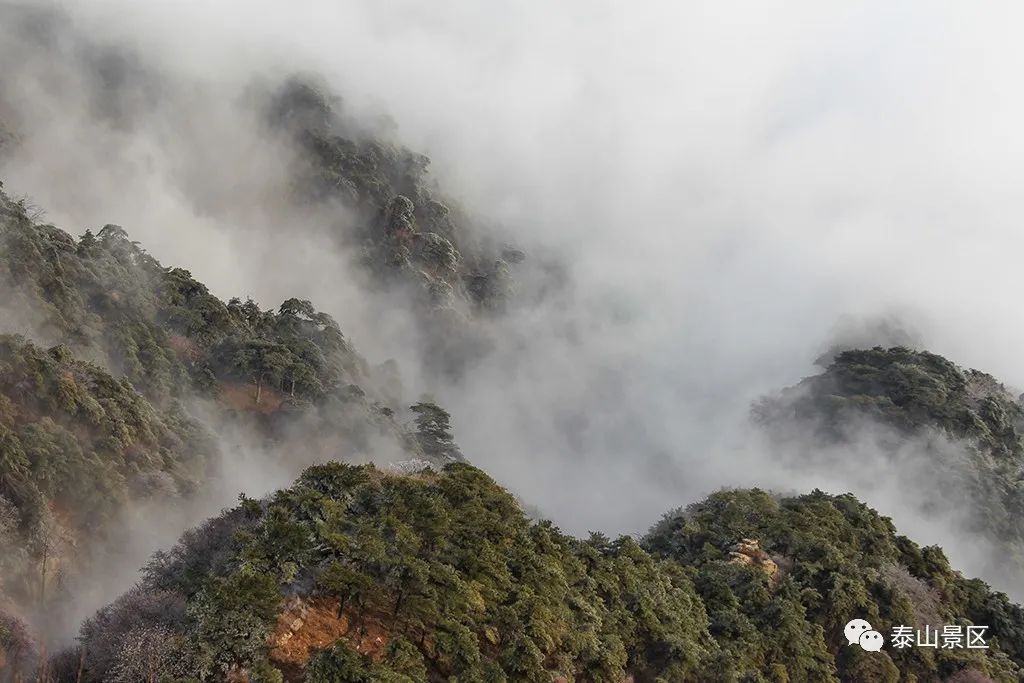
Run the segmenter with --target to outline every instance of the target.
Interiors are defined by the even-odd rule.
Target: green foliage
[[[123,374],[151,398],[162,400],[179,392],[186,376],[169,343],[167,332],[156,323],[160,303],[153,292],[164,270],[117,226],[107,225],[95,236],[88,232],[79,242],[53,226],[34,224],[27,215],[8,212],[6,221],[0,213],[0,282],[14,294],[12,304],[14,317],[30,319],[43,337],[67,344],[73,350],[103,356],[112,370]]]
[[[872,417],[906,432],[913,432],[925,426],[938,426],[953,436],[976,441],[997,456],[1019,459],[1024,453],[1024,409],[1006,389],[991,376],[975,370],[963,370],[943,357],[931,353],[898,347],[848,351],[838,354],[825,373],[808,379],[775,400],[767,400],[760,408],[762,416],[769,420],[783,412],[820,420],[820,428],[839,435],[852,418]]]
[[[335,681],[350,681],[354,683],[373,683],[370,670],[371,665],[356,652],[352,650],[343,642],[339,642],[335,646],[316,657],[310,665],[307,680],[311,683],[331,683]]]
[[[374,663],[369,657],[363,656],[352,650],[344,642],[340,642],[316,656],[309,665],[305,680],[311,683],[335,683],[339,681],[350,683],[415,683],[428,680],[427,670],[419,651],[407,641],[400,637],[388,645],[380,663]]]
[[[250,675],[250,683],[284,683],[284,678],[282,673],[268,661],[260,661],[253,666]]]
[[[195,390],[216,394],[217,382],[238,381],[269,385],[290,396],[314,401],[365,377],[366,365],[349,346],[336,322],[306,301],[291,299],[283,303],[277,313],[262,310],[252,301],[221,302],[183,268],[163,268],[118,226],[106,225],[97,235],[87,231],[79,241],[53,226],[37,225],[0,191],[0,243],[0,283],[13,292],[14,315],[28,319],[43,336],[66,344],[72,353],[103,357],[106,365],[159,405]]]
[[[301,434],[306,449],[337,457],[366,453],[370,443],[381,437],[392,440],[413,458],[425,457],[439,464],[457,456],[453,442],[436,442],[436,456],[423,453],[416,436],[407,434],[394,415],[394,395],[383,400],[372,388],[381,384],[342,333],[337,322],[305,300],[289,298],[276,311],[265,310],[251,300],[221,301],[184,269],[163,267],[117,226],[108,225],[97,233],[87,232],[78,240],[50,225],[36,225],[23,208],[0,192],[0,287],[12,294],[9,302],[0,302],[0,311],[19,327],[60,346],[62,354],[93,359],[147,398],[156,409],[181,413],[178,404],[197,394],[217,401],[225,420],[239,423],[242,431],[258,430],[258,438],[280,443]],[[76,401],[74,386],[61,382],[52,389],[56,408]],[[56,449],[67,434],[50,433],[44,438]],[[89,403],[78,410],[97,416],[99,407]],[[15,479],[13,453],[4,477]]]
[[[464,680],[547,680],[558,674],[598,681],[619,681],[629,673],[648,679],[684,680],[696,678],[715,648],[706,629],[706,616],[688,575],[674,564],[653,559],[631,539],[579,541],[564,535],[548,523],[530,523],[514,499],[478,470],[465,464],[450,464],[443,473],[407,477],[384,474],[373,468],[330,463],[308,469],[293,488],[275,494],[257,507],[249,500],[231,514],[234,541],[228,554],[196,576],[191,551],[182,547],[156,560],[148,573],[151,589],[179,586],[188,604],[187,636],[203,654],[204,676],[261,662],[267,657],[267,638],[283,596],[300,594],[304,601],[328,600],[351,625],[353,635],[367,628],[387,634],[383,651],[371,660],[355,652],[355,642],[344,639],[309,663],[308,680],[417,681],[440,675]],[[194,535],[187,543],[200,548],[209,544]]]
[[[631,675],[637,681],[741,680],[746,681],[941,680],[964,671],[1006,681],[1024,676],[1024,611],[982,583],[956,574],[938,547],[920,547],[895,532],[892,523],[849,495],[834,496],[819,492],[783,498],[756,489],[718,492],[692,507],[667,514],[640,543],[628,537],[612,540],[596,533],[584,541],[566,536],[548,522],[530,522],[512,497],[479,470],[453,462],[442,472],[400,476],[333,462],[308,468],[293,486],[261,501],[244,498],[238,508],[188,534],[176,548],[153,559],[141,590],[175,596],[188,606],[175,634],[197,652],[196,675],[209,681],[235,670],[296,672],[295,663],[279,664],[270,644],[281,637],[281,610],[319,610],[320,617],[339,621],[335,643],[312,654],[302,673],[306,680],[386,681],[457,680],[484,681],[548,681],[558,679],[617,682]],[[870,654],[847,645],[842,628],[854,616],[864,617],[885,634],[897,625],[983,624],[990,626],[989,650],[892,649]],[[758,555],[759,563],[738,561],[737,547]],[[89,672],[102,679],[102,667]]]
[[[450,415],[444,410],[432,402],[419,402],[410,408],[416,415],[416,439],[424,455],[431,457],[440,462],[451,462],[465,460],[454,441],[450,421]]]
[[[755,489],[719,492],[683,511],[673,512],[652,528],[643,543],[652,553],[695,568],[695,585],[711,619],[709,629],[727,656],[720,658],[721,671],[759,681],[758,673],[776,667],[792,680],[894,680],[894,671],[932,681],[970,666],[1000,680],[1024,675],[1024,661],[1018,646],[1024,613],[980,581],[968,582],[952,570],[939,548],[921,548],[895,533],[892,523],[849,495],[831,496],[818,491],[785,499]],[[867,659],[846,644],[842,627],[854,616],[865,618],[885,635],[896,625],[984,624],[991,627],[991,651],[891,649]],[[754,539],[779,570],[773,577],[758,567],[738,562],[731,550],[741,539]]]
[[[107,526],[129,500],[182,495],[195,489],[210,467],[217,449],[210,435],[174,403],[158,410],[126,382],[118,381],[97,366],[74,359],[65,346],[45,350],[18,337],[0,336],[0,497],[12,504],[18,518],[15,541],[26,551],[20,561],[4,570],[3,587],[9,599],[38,601],[47,581],[45,562],[56,557],[77,536],[101,539]],[[89,545],[78,554],[88,558]]]
[[[278,583],[272,575],[244,567],[226,576],[212,576],[188,602],[188,613],[193,625],[189,635],[196,651],[201,653],[201,672],[208,676],[229,670],[232,666],[263,661],[262,654],[265,650],[268,631],[275,618],[282,599],[278,589]]]
[[[0,424],[0,494],[17,499],[22,497],[24,488],[29,485],[28,481],[29,469],[30,464],[21,446],[21,442],[10,429]]]

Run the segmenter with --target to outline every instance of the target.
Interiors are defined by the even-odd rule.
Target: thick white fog
[[[268,308],[291,296],[305,297],[332,314],[369,360],[398,359],[411,394],[430,390],[452,412],[459,444],[472,460],[570,531],[641,532],[663,512],[722,486],[753,485],[784,490],[853,490],[922,543],[941,542],[954,561],[970,571],[974,544],[941,520],[923,518],[905,502],[909,478],[878,470],[879,487],[863,467],[794,474],[770,459],[744,426],[751,400],[815,372],[811,362],[849,322],[892,316],[919,334],[923,347],[1024,386],[1024,326],[1015,314],[1021,284],[1024,147],[1024,98],[1018,86],[1024,50],[1016,34],[1024,9],[1015,3],[873,2],[850,5],[814,2],[524,2],[319,0],[279,2],[79,0],[62,4],[81,34],[134,51],[161,80],[161,92],[136,104],[145,114],[125,130],[98,123],[87,108],[92,86],[51,53],[26,55],[15,36],[5,37],[3,99],[24,128],[24,142],[3,174],[8,191],[29,194],[53,222],[76,234],[109,223],[121,224],[161,262],[186,267],[222,297],[250,294]],[[344,99],[347,113],[367,121],[390,117],[398,141],[431,157],[433,172],[445,191],[530,254],[554,253],[569,271],[570,287],[538,304],[519,306],[498,323],[499,348],[457,385],[429,385],[411,339],[417,332],[401,308],[368,291],[348,259],[295,225],[327,221],[325,215],[287,215],[267,189],[279,183],[289,152],[261,135],[240,104],[251,81],[297,71],[318,72]],[[874,463],[869,439],[850,462]]]

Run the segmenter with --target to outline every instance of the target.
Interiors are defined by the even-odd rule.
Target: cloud
[[[97,117],[90,104],[97,88],[51,50],[23,61],[24,47],[4,49],[5,100],[33,133],[7,171],[8,184],[48,207],[50,219],[71,229],[120,222],[162,262],[186,266],[222,296],[250,293],[267,306],[290,296],[308,297],[334,315],[370,360],[398,357],[411,392],[431,390],[452,411],[460,445],[471,458],[570,530],[640,531],[665,510],[723,485],[784,486],[793,480],[759,449],[742,428],[752,398],[807,375],[839,318],[907,317],[927,348],[1024,386],[1024,327],[1015,318],[1024,235],[1019,231],[1023,97],[1016,86],[1024,51],[1012,32],[1024,10],[1008,2],[970,9],[953,2],[871,2],[853,7],[809,2],[520,2],[506,6],[462,0],[437,4],[346,0],[279,2],[81,0],[64,6],[79,34],[120,47],[155,75],[127,129]],[[368,293],[348,254],[336,252],[323,227],[339,217],[286,212],[268,189],[280,188],[289,151],[263,135],[243,103],[251,81],[297,70],[320,72],[344,98],[346,110],[363,121],[389,115],[402,142],[431,156],[438,181],[491,229],[510,236],[530,253],[555,253],[568,271],[569,288],[516,309],[494,325],[495,351],[458,385],[431,385],[411,342],[418,332],[399,301]],[[870,493],[858,478],[834,471],[815,480],[830,489]],[[896,523],[914,525],[913,511],[899,511]]]

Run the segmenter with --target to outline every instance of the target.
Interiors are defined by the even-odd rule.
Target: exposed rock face
[[[769,577],[770,581],[774,584],[781,578],[778,565],[761,547],[757,539],[744,538],[730,549],[731,563],[752,566],[761,570]]]
[[[391,637],[377,620],[351,615],[348,610],[339,611],[339,601],[335,598],[317,598],[311,599],[293,598],[279,616],[277,625],[270,639],[272,660],[287,667],[304,668],[316,653],[331,647],[339,640],[344,640],[358,653],[378,658]]]
[[[338,616],[338,604],[336,600],[318,601],[312,602],[297,598],[290,601],[278,619],[277,627],[271,637],[271,657],[276,661],[297,666],[304,666],[315,652],[326,648],[348,633],[351,627],[348,618],[344,615]]]

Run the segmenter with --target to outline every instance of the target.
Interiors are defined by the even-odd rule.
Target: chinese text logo
[[[913,647],[928,647],[938,649],[989,649],[984,637],[989,627],[970,625],[966,626],[956,625],[945,625],[940,628],[926,625],[923,630],[901,625],[893,627],[889,638],[890,646],[897,649]],[[844,633],[849,645],[859,645],[863,650],[875,652],[880,651],[885,641],[881,633],[873,629],[870,623],[862,619],[853,619],[844,626]]]

